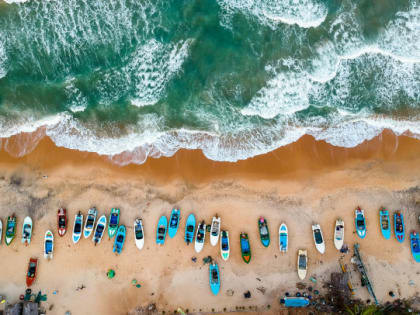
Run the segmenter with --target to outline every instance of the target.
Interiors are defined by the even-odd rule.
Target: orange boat
[[[38,260],[35,258],[30,258],[28,266],[28,270],[26,278],[26,283],[27,287],[30,287],[33,283],[35,280],[36,276],[37,264]]]
[[[60,208],[58,211],[57,215],[58,217],[58,232],[59,236],[63,237],[67,230],[67,220],[66,209],[64,208]]]

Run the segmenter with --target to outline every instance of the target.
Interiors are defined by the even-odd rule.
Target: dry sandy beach
[[[382,205],[392,212],[401,209],[405,217],[406,231],[419,230],[417,217],[420,213],[420,141],[403,136],[397,137],[386,131],[379,136],[352,149],[337,148],[305,136],[297,142],[265,155],[236,163],[209,162],[199,151],[180,151],[173,158],[150,159],[143,165],[115,166],[105,157],[58,148],[47,138],[43,138],[33,152],[21,157],[14,157],[22,141],[30,141],[35,135],[22,135],[3,140],[0,155],[0,216],[4,224],[8,215],[15,213],[18,217],[18,236],[10,247],[0,244],[1,260],[0,294],[6,295],[11,302],[25,291],[25,275],[29,257],[38,257],[40,261],[34,292],[40,289],[48,295],[48,301],[43,303],[49,314],[64,314],[68,309],[73,314],[126,314],[137,307],[155,303],[161,312],[171,313],[179,307],[195,313],[217,311],[235,311],[237,306],[256,306],[261,313],[281,313],[279,298],[287,291],[293,293],[297,291],[296,256],[298,248],[307,248],[309,258],[308,275],[304,282],[322,291],[322,283],[329,280],[330,273],[340,271],[338,260],[342,255],[334,247],[332,239],[335,219],[341,216],[345,222],[345,242],[351,247],[358,242],[378,299],[383,302],[393,299],[387,294],[392,289],[398,298],[409,298],[419,294],[420,286],[420,266],[412,259],[408,240],[401,244],[394,239],[383,240],[379,227],[378,210]],[[112,254],[112,242],[107,237],[95,248],[91,239],[83,239],[75,246],[69,232],[61,239],[56,232],[56,210],[62,206],[68,209],[71,230],[75,213],[80,210],[86,213],[90,207],[96,206],[100,214],[109,214],[111,207],[119,207],[122,213],[121,222],[128,227],[128,237],[121,256]],[[218,247],[212,247],[207,239],[203,252],[196,254],[192,245],[187,246],[183,239],[185,219],[191,212],[208,223],[216,212],[222,218],[222,227],[230,232],[231,254],[227,262],[222,261]],[[180,207],[182,216],[179,231],[174,239],[167,238],[163,247],[155,245],[156,224],[161,215],[168,215],[175,204]],[[208,282],[208,268],[201,260],[209,255],[216,259],[221,267],[221,291],[217,297],[211,294]],[[367,221],[367,237],[361,241],[354,232],[354,209],[358,204],[365,210]],[[47,228],[55,232],[55,249],[53,261],[45,261],[42,256],[42,239]],[[21,225],[25,215],[31,215],[34,220],[33,242],[27,248],[20,243]],[[326,252],[323,256],[317,252],[313,243],[311,227],[312,222],[320,223],[326,240]],[[253,259],[248,266],[240,257],[239,236],[240,231],[249,232]],[[257,218],[262,215],[267,218],[271,235],[271,245],[265,249],[260,242],[257,229]],[[287,254],[281,255],[278,249],[277,232],[281,222],[286,222],[289,229],[290,248]],[[145,246],[140,252],[133,241],[133,219],[142,217],[145,228]],[[343,257],[350,268],[356,296],[364,300],[369,298],[367,290],[360,286],[360,278],[351,265],[349,253]],[[105,273],[110,267],[116,271],[116,278],[108,280]],[[244,299],[243,293],[249,289],[252,295],[251,299]],[[130,283],[135,278],[143,287],[137,288]],[[314,285],[308,280],[313,275],[319,282]],[[234,290],[234,296],[227,296],[226,290]],[[260,286],[266,288],[263,295],[259,290]],[[191,260],[195,255],[197,262]]]

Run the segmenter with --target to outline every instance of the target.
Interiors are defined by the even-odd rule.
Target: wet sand
[[[337,148],[307,136],[292,144],[265,155],[234,163],[213,162],[206,159],[200,151],[181,151],[171,158],[150,159],[144,164],[121,167],[109,162],[110,158],[56,147],[48,138],[42,138],[34,151],[18,159],[7,152],[17,155],[23,142],[32,140],[35,135],[21,135],[2,140],[0,155],[0,216],[4,224],[8,215],[15,212],[18,217],[18,238],[7,248],[3,241],[0,246],[2,275],[0,282],[1,294],[6,294],[12,302],[25,290],[25,275],[29,256],[40,258],[39,272],[33,290],[41,289],[48,294],[47,309],[54,304],[50,314],[62,314],[68,309],[74,314],[125,314],[136,307],[154,303],[167,314],[180,307],[191,312],[234,311],[239,306],[257,306],[260,311],[276,313],[281,310],[278,300],[286,291],[293,293],[297,291],[296,256],[298,248],[308,248],[309,268],[305,283],[322,292],[322,281],[328,281],[330,272],[339,272],[338,260],[342,255],[334,247],[332,239],[335,219],[339,216],[345,220],[345,242],[351,247],[358,241],[378,298],[383,302],[389,300],[388,291],[393,290],[399,298],[408,298],[417,294],[420,284],[420,265],[413,262],[407,238],[403,245],[394,239],[383,241],[379,228],[378,208],[385,205],[390,211],[402,209],[407,231],[420,228],[416,218],[420,211],[420,141],[404,136],[396,137],[386,130],[382,135],[351,149]],[[56,232],[56,209],[61,206],[68,208],[70,228],[77,210],[87,211],[94,204],[102,215],[115,206],[122,210],[121,223],[128,227],[128,237],[122,254],[117,257],[112,252],[112,242],[105,237],[99,246],[94,247],[91,239],[82,239],[78,245],[72,244],[70,232],[60,239]],[[216,212],[222,219],[222,228],[229,230],[232,249],[229,261],[223,263],[218,247],[212,247],[207,239],[203,252],[196,254],[192,245],[188,246],[183,241],[185,219],[193,211],[198,219],[209,222]],[[168,215],[175,204],[181,208],[182,216],[179,232],[174,239],[167,238],[165,245],[159,248],[155,243],[156,223],[161,215]],[[201,260],[208,255],[216,258],[221,267],[222,287],[218,297],[211,296],[208,281],[208,268]],[[357,205],[364,207],[367,218],[367,237],[361,241],[354,233],[354,210]],[[53,230],[56,238],[54,260],[47,262],[42,258],[42,239],[47,228]],[[27,247],[20,244],[22,220],[29,213],[35,222],[33,243]],[[134,245],[132,224],[136,217],[143,217],[146,239],[145,247],[140,252]],[[256,220],[261,214],[267,218],[272,239],[269,247],[264,249],[259,240]],[[315,251],[310,225],[315,222],[321,224],[326,242],[326,253],[322,255]],[[248,232],[251,240],[252,260],[248,266],[240,259],[239,236],[240,231]],[[287,222],[290,235],[290,251],[284,255],[279,254],[277,236],[280,222]],[[356,272],[351,273],[357,296],[365,300],[369,297]],[[108,267],[116,270],[116,277],[112,280],[105,278]],[[131,279],[137,279],[143,286],[139,289],[131,286]],[[350,253],[343,258],[352,271]],[[242,295],[249,289],[253,298],[246,300]],[[314,275],[319,281],[315,286],[308,280]],[[234,290],[234,296],[227,296],[226,290]],[[265,287],[265,295],[258,291],[257,287]],[[193,256],[197,257],[197,262],[190,261]],[[77,290],[82,284],[87,288]]]

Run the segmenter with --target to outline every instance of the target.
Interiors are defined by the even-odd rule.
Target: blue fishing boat
[[[355,223],[357,234],[361,239],[365,238],[366,234],[366,224],[364,212],[359,206],[355,211]]]
[[[114,253],[119,254],[120,254],[123,248],[126,236],[126,229],[124,225],[120,225],[118,228],[114,242],[113,251]]]
[[[180,218],[180,210],[174,208],[171,213],[169,225],[168,232],[169,237],[172,238],[176,235],[178,229]]]
[[[404,241],[405,235],[405,230],[404,225],[403,216],[401,212],[395,212],[394,215],[394,232],[397,240],[402,243]]]
[[[258,221],[258,225],[260,237],[261,242],[264,247],[268,247],[270,243],[270,236],[266,219],[264,217],[260,217]]]
[[[417,233],[413,231],[410,235],[410,241],[411,249],[413,257],[416,262],[420,263],[420,244],[419,237],[418,233]]]
[[[190,214],[187,219],[185,227],[185,241],[187,244],[188,245],[192,242],[194,238],[194,234],[195,230],[196,220],[194,214]]]
[[[285,223],[283,223],[280,225],[279,232],[279,248],[281,253],[286,253],[288,249],[288,229]]]
[[[286,297],[280,302],[284,302],[285,307],[305,307],[309,305],[310,304],[310,300],[308,298],[304,297]]]
[[[156,243],[160,245],[163,245],[165,241],[167,230],[167,226],[168,224],[166,216],[162,216],[158,221],[156,239]]]
[[[380,226],[382,234],[385,239],[390,239],[391,233],[391,226],[390,222],[389,213],[387,210],[383,209],[381,209],[379,214],[380,218]]]
[[[216,263],[212,262],[209,266],[209,281],[211,290],[214,295],[216,295],[219,293],[220,289],[220,275],[218,266]]]

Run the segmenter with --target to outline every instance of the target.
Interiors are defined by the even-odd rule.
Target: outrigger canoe
[[[341,219],[337,219],[335,224],[334,237],[334,244],[337,250],[341,250],[342,247],[344,243],[344,221]]]
[[[142,223],[142,219],[136,219],[134,222],[134,236],[136,247],[140,250],[143,248],[144,244],[144,232]]]
[[[264,217],[260,217],[258,221],[258,225],[261,242],[264,247],[268,247],[270,243],[270,236],[268,227],[266,219]]]
[[[383,209],[381,209],[379,213],[380,221],[380,227],[382,234],[385,239],[390,239],[391,233],[391,227],[389,213],[387,210]]]
[[[297,271],[299,279],[304,280],[306,276],[307,272],[307,259],[308,261],[307,254],[307,250],[299,250],[298,252],[297,267]]]
[[[28,265],[28,268],[26,278],[26,286],[29,287],[32,285],[35,280],[36,276],[37,267],[38,261],[38,259],[34,258],[30,258]]]
[[[195,229],[196,221],[194,214],[190,214],[187,219],[185,227],[185,238],[184,236],[185,241],[187,244],[188,245],[193,242]]]
[[[53,234],[50,230],[47,230],[45,234],[44,241],[44,258],[49,260],[53,258],[54,243],[54,239]]]
[[[209,266],[209,281],[211,290],[214,295],[216,295],[219,293],[220,289],[220,274],[219,269],[217,263],[212,262]]]
[[[64,208],[60,208],[57,213],[57,220],[58,230],[58,234],[60,237],[64,236],[67,230],[67,216],[66,209]]]
[[[113,238],[115,235],[117,231],[119,225],[120,215],[120,209],[116,208],[112,208],[111,211],[109,219],[108,230],[108,234],[109,238]]]
[[[397,240],[402,243],[404,240],[405,236],[405,232],[403,216],[401,212],[395,212],[394,215],[394,229],[395,235]]]
[[[203,248],[205,240],[206,229],[206,225],[203,220],[198,226],[197,229],[194,247],[196,252],[199,253]]]
[[[420,246],[419,235],[418,233],[413,231],[414,232],[410,233],[410,241],[411,249],[413,257],[416,262],[420,263]]]
[[[83,222],[83,215],[79,210],[78,214],[76,214],[73,228],[73,232],[72,236],[73,242],[75,245],[80,240],[82,232]]]
[[[22,228],[22,240],[21,240],[23,244],[28,245],[30,244],[32,236],[32,232],[33,226],[32,219],[28,216],[26,217],[25,217]]]
[[[251,252],[249,239],[247,233],[241,233],[240,236],[241,254],[244,261],[244,262],[248,264],[250,262],[251,258]]]
[[[281,253],[286,253],[288,249],[288,229],[285,223],[283,223],[280,225],[279,232],[279,248]]]
[[[222,259],[225,261],[227,261],[229,257],[230,252],[229,235],[228,231],[222,231],[221,234],[220,247]]]
[[[168,230],[168,234],[170,238],[173,238],[176,234],[179,226],[180,218],[180,211],[181,210],[174,208],[171,213]]]
[[[122,225],[118,227],[116,235],[114,242],[113,251],[114,253],[119,254],[121,253],[123,248],[126,236],[126,229],[124,225]]]
[[[8,217],[7,222],[5,236],[5,242],[7,246],[10,245],[14,238],[16,233],[16,218],[14,214],[13,215]]]
[[[94,231],[93,240],[95,246],[100,243],[104,234],[106,228],[107,220],[106,216],[104,215],[102,215],[98,220]]]
[[[89,238],[95,226],[95,223],[97,215],[97,209],[94,207],[88,210],[88,215],[87,215],[85,224],[84,229],[84,234],[83,232],[84,238]]]
[[[221,221],[220,217],[217,216],[217,213],[216,216],[213,217],[210,232],[210,242],[212,246],[216,246],[218,242],[220,234],[220,229]]]
[[[316,248],[321,254],[324,254],[325,252],[325,244],[321,228],[319,224],[313,224],[312,227],[313,232],[313,236]]]
[[[156,243],[160,245],[163,245],[165,241],[167,230],[168,229],[167,226],[168,224],[166,216],[162,216],[158,221],[156,239]]]
[[[364,212],[360,207],[357,207],[356,211],[355,209],[355,223],[357,235],[361,238],[365,238],[366,234],[366,222]]]

